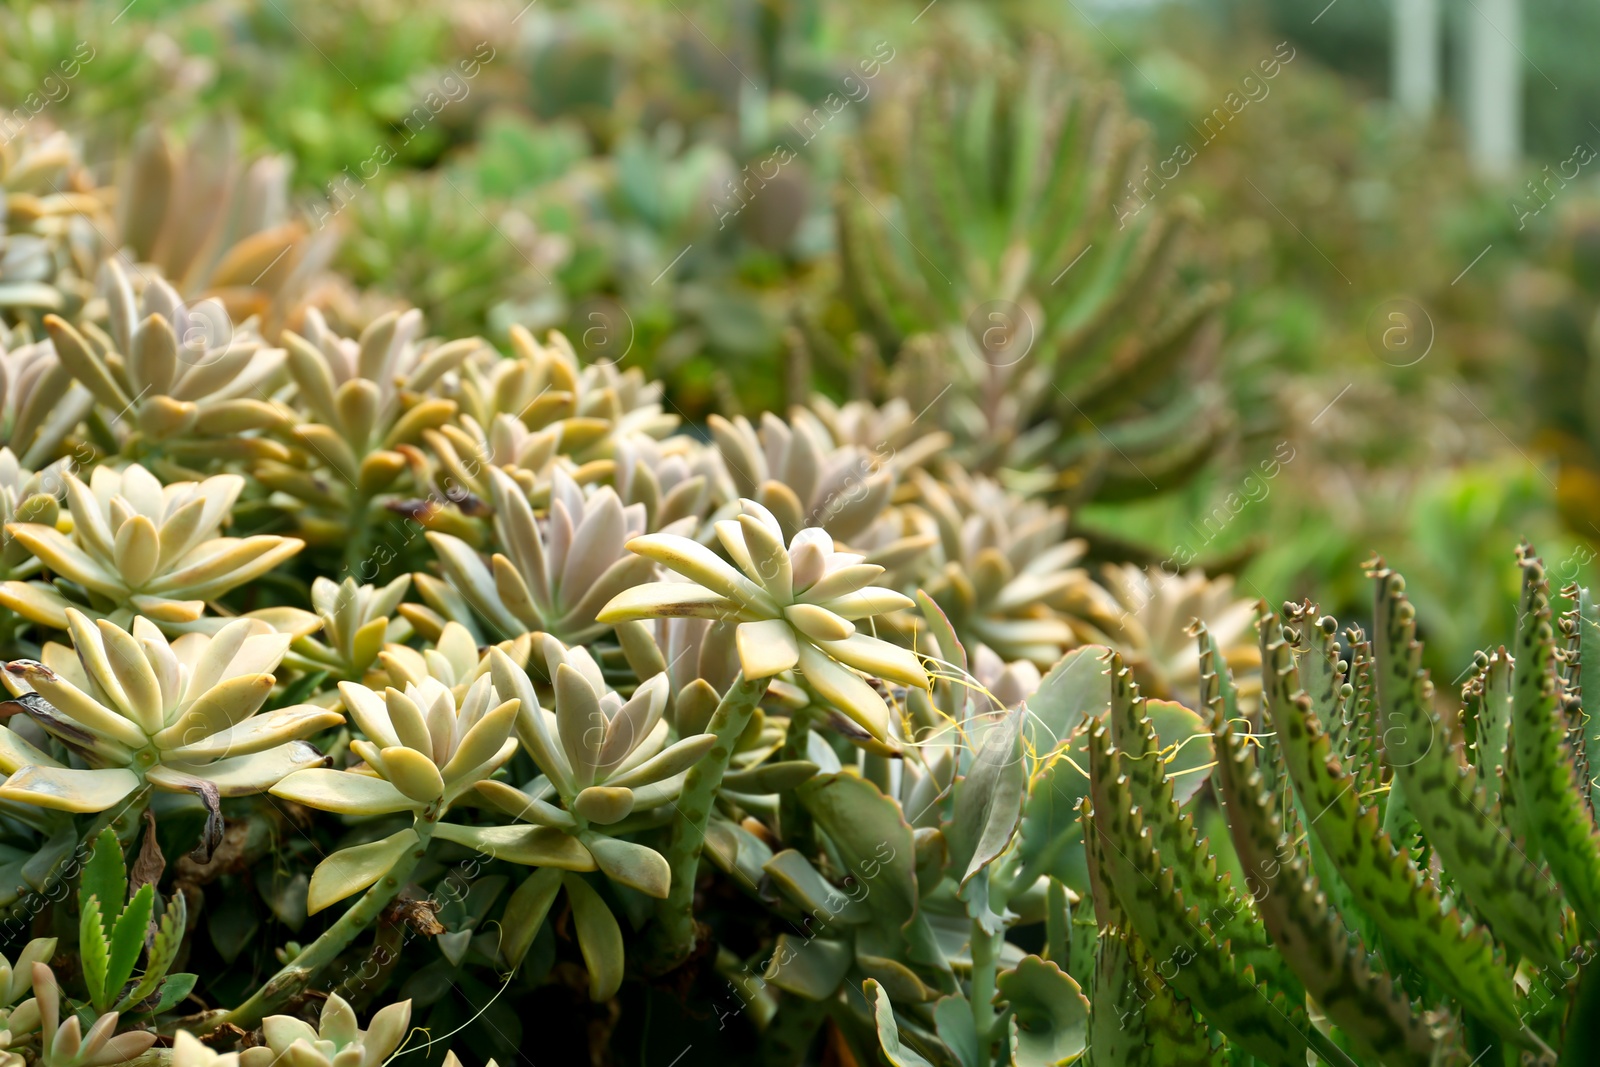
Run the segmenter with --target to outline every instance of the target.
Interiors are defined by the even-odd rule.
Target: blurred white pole
[[[1522,129],[1522,73],[1520,0],[1469,0],[1461,12],[1468,24],[1465,99],[1471,158],[1478,173],[1493,177],[1507,176],[1514,168],[1520,155]]]
[[[1440,0],[1394,0],[1391,58],[1391,75],[1394,99],[1405,115],[1425,121],[1432,113],[1438,96],[1440,75]]]

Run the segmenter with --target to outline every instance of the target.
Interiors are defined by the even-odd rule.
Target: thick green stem
[[[1004,935],[990,935],[975,918],[971,925],[972,974],[969,1003],[981,1056],[994,1038],[996,1015],[993,1001],[996,990],[996,976],[999,942]]]
[[[419,840],[351,907],[333,924],[270,979],[248,1000],[212,1023],[217,1026],[225,1022],[249,1029],[255,1027],[265,1015],[273,1013],[306,988],[322,969],[334,961],[353,940],[373,923],[396,896],[426,852],[435,824],[432,819],[419,817],[414,825]]]
[[[1004,929],[991,934],[986,930],[982,921],[974,917],[971,923],[972,974],[969,995],[969,1005],[979,1043],[981,1055],[987,1056],[987,1049],[1000,1035],[1000,1016],[994,1005],[1000,950],[1004,940]],[[988,908],[996,914],[1004,914],[1019,866],[1017,858],[1013,855],[1008,862],[992,864],[987,876],[988,882]]]
[[[768,680],[747,681],[741,671],[722,698],[706,728],[717,740],[705,757],[690,769],[676,807],[666,858],[672,874],[668,896],[657,903],[658,936],[660,945],[660,971],[670,970],[689,956],[695,947],[696,929],[693,914],[693,896],[699,861],[714,800],[738,740],[743,733],[768,686]]]
[[[787,845],[804,853],[811,852],[814,844],[814,824],[809,812],[800,802],[794,790],[786,790],[779,797],[779,825],[780,835]],[[809,759],[809,740],[814,712],[809,708],[799,708],[791,711],[788,729],[778,757],[779,761],[794,761]]]
[[[355,577],[360,583],[372,583],[377,576],[379,570],[374,566],[371,574],[364,573],[367,568],[371,537],[369,517],[371,496],[354,490],[354,499],[350,513],[349,536],[345,544],[344,562],[346,573]]]
[[[1046,930],[1047,958],[1058,965],[1064,971],[1069,969],[1070,938],[1072,918],[1065,885],[1052,876],[1048,881],[1046,919]]]

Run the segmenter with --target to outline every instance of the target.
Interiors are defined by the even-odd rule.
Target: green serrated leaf
[[[110,943],[110,950],[103,991],[105,1004],[96,1006],[105,1011],[118,998],[124,986],[130,979],[143,947],[154,905],[155,886],[147,884],[140,888],[116,921]]]
[[[1307,859],[1284,834],[1276,797],[1264,789],[1252,749],[1218,708],[1212,720],[1218,760],[1216,772],[1236,850],[1273,943],[1329,1017],[1366,1053],[1389,1067],[1430,1067],[1435,1044],[1427,1026],[1387,974],[1370,969],[1365,949],[1328,908]],[[1276,669],[1281,679],[1289,673],[1283,642],[1273,626],[1274,648],[1263,669]],[[1312,715],[1310,699],[1298,693],[1299,714]]]
[[[1543,565],[1526,545],[1518,552],[1524,578],[1513,675],[1512,736],[1514,755],[1511,778],[1519,812],[1533,847],[1541,854],[1580,917],[1591,927],[1600,920],[1600,845],[1573,771],[1573,759],[1565,741],[1566,727],[1561,715],[1556,668],[1555,638],[1548,590]]]
[[[1109,730],[1101,728],[1090,731],[1090,751],[1094,822],[1120,902],[1132,928],[1156,958],[1175,962],[1169,982],[1212,1025],[1223,1031],[1230,1040],[1273,1067],[1298,1067],[1305,1063],[1311,1025],[1302,1008],[1281,994],[1273,995],[1256,982],[1253,969],[1241,964],[1240,957],[1206,927],[1197,908],[1188,902],[1176,883],[1173,868],[1182,858],[1157,854],[1129,786],[1129,761],[1111,748]]]
[[[98,897],[105,938],[110,939],[112,932],[112,925],[127,900],[126,872],[122,847],[113,829],[107,827],[96,838],[82,872],[80,887],[80,903],[90,896]]]
[[[1161,973],[1144,945],[1131,930],[1118,927],[1105,931],[1096,947],[1094,994],[1090,1020],[1090,1061],[1093,1067],[1219,1067],[1226,1062],[1224,1046],[1213,1047],[1208,1029],[1197,1020],[1187,1003],[1179,1000],[1161,974],[1176,967],[1179,961],[1163,960]]]
[[[1254,966],[1257,976],[1295,1000],[1302,996],[1298,981],[1273,949],[1248,897],[1233,891],[1227,878],[1218,874],[1215,858],[1201,845],[1191,813],[1181,810],[1173,794],[1173,787],[1160,756],[1160,743],[1131,673],[1117,654],[1112,658],[1112,701],[1108,718],[1112,738],[1121,755],[1131,795],[1153,837],[1153,848],[1171,870],[1174,882],[1187,906],[1197,908],[1209,931],[1213,931],[1219,943],[1228,942],[1242,965]],[[1224,675],[1223,701],[1228,704],[1232,684]]]
[[[1468,767],[1459,742],[1434,708],[1432,686],[1421,666],[1414,610],[1405,597],[1403,579],[1379,565],[1372,570],[1376,594],[1376,672],[1384,752],[1404,790],[1404,800],[1475,914],[1487,921],[1498,938],[1538,964],[1549,966],[1562,959],[1560,903],[1550,881],[1517,849],[1492,816],[1475,768]]]
[[[91,895],[82,901],[80,917],[80,954],[84,980],[92,1003],[101,1003],[105,998],[105,988],[108,965],[108,949],[104,931],[98,897]]]
[[[173,963],[181,946],[187,923],[186,897],[180,892],[172,895],[161,917],[148,954],[145,971],[136,985],[113,1009],[120,1012],[140,1003],[154,994]]]
[[[1469,927],[1454,909],[1446,910],[1437,885],[1381,829],[1376,805],[1364,803],[1357,790],[1361,779],[1348,773],[1331,752],[1331,742],[1305,701],[1269,701],[1267,709],[1291,778],[1310,815],[1307,822],[1348,887],[1355,902],[1393,947],[1440,988],[1446,990],[1506,1038],[1518,1040],[1523,1027],[1511,1008],[1513,984],[1511,970],[1482,925]]]

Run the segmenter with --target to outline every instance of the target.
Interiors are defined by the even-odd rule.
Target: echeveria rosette
[[[34,961],[30,968],[34,996],[18,1005],[10,1012],[9,1027],[12,1038],[37,1032],[38,1047],[34,1052],[34,1061],[42,1067],[111,1067],[134,1059],[150,1049],[157,1042],[157,1035],[151,1030],[136,1029],[116,1034],[119,1014],[113,1011],[101,1015],[85,1030],[83,1016],[68,1003],[67,1017],[62,1020],[60,986],[52,970],[46,963]]]
[[[410,626],[402,619],[391,618],[411,585],[411,575],[402,576],[381,587],[361,585],[353,577],[337,583],[321,575],[312,582],[311,602],[322,622],[320,631],[300,637],[293,644],[287,660],[289,666],[304,671],[325,671],[338,680],[361,680],[378,659],[386,644],[410,632]]]
[[[608,877],[658,898],[666,896],[670,876],[665,860],[651,848],[605,836],[607,829],[670,804],[681,794],[686,773],[716,742],[708,733],[669,742],[670,729],[664,718],[670,687],[665,672],[644,681],[626,698],[608,687],[597,663],[583,646],[569,648],[545,634],[540,649],[554,688],[554,710],[543,707],[529,679],[501,649],[490,650],[491,669],[495,684],[517,694],[521,704],[516,723],[519,739],[543,775],[521,790],[497,781],[483,781],[477,788],[487,802],[518,819],[559,830],[576,838],[574,852],[586,852]]]
[[[325,1001],[315,1027],[299,1018],[286,1015],[269,1016],[262,1020],[261,1033],[265,1043],[243,1050],[239,1055],[239,1067],[274,1067],[281,1062],[286,1067],[379,1067],[391,1057],[405,1039],[411,1018],[411,1000],[389,1004],[375,1013],[366,1031],[359,1029],[356,1013],[349,1003],[337,994],[330,994]]]
[[[357,770],[311,769],[288,776],[274,785],[271,794],[320,810],[361,817],[412,811],[417,824],[381,841],[336,852],[321,863],[311,878],[308,905],[312,914],[371,885],[411,848],[423,846],[434,833],[448,840],[473,837],[474,828],[437,824],[454,802],[510,759],[518,744],[512,736],[518,700],[500,700],[488,676],[482,675],[459,697],[443,682],[430,676],[379,692],[352,681],[338,685],[348,711],[364,736],[351,741],[350,750],[364,762]]]
[[[72,754],[72,766],[52,757],[8,728],[0,727],[0,769],[11,776],[0,788],[0,799],[77,813],[106,811],[146,784],[166,792],[199,794],[207,803],[219,834],[218,797],[259,794],[287,774],[324,762],[322,754],[304,739],[343,722],[342,714],[303,704],[260,713],[275,684],[274,673],[292,638],[255,619],[234,619],[213,635],[190,633],[170,642],[150,620],[135,617],[130,631],[69,609],[67,623],[74,647],[46,644],[42,661],[14,660],[4,666],[4,680],[26,712]]]
[[[340,682],[339,691],[363,737],[351,741],[350,750],[364,761],[356,770],[314,768],[285,777],[272,788],[272,795],[319,810],[357,817],[412,812],[413,824],[383,839],[341,850],[323,860],[312,873],[306,907],[312,914],[365,889],[365,894],[253,996],[223,1018],[237,1025],[251,1026],[304,988],[379,916],[406,883],[435,836],[517,863],[544,863],[565,836],[537,827],[476,827],[439,822],[456,800],[506,763],[517,749],[512,733],[518,700],[500,700],[487,674],[480,674],[470,686],[454,690],[432,675],[378,692],[356,682]]]
[[[74,603],[55,583],[10,581],[0,584],[0,604],[41,625],[66,630],[69,609],[105,616],[125,627],[136,613],[169,628],[200,625],[206,603],[256,579],[300,551],[304,544],[297,539],[263,534],[238,539],[219,535],[245,485],[244,477],[229,474],[165,485],[141,465],[131,464],[120,472],[106,466],[95,467],[87,484],[68,471],[62,474],[72,524],[70,535],[50,525],[28,522],[9,524],[5,531],[56,575],[81,588],[88,603]],[[306,632],[316,627],[315,617],[300,609],[270,609],[259,616],[277,628]]]
[[[742,499],[743,515],[716,523],[716,535],[737,568],[698,542],[672,534],[647,535],[630,540],[628,548],[688,578],[690,582],[653,582],[631,588],[614,598],[598,616],[601,622],[613,623],[657,617],[689,616],[735,622],[738,654],[745,680],[758,681],[797,668],[811,687],[881,745],[890,744],[889,709],[883,697],[858,673],[927,690],[931,682],[914,653],[858,631],[855,622],[913,606],[911,600],[898,592],[871,584],[885,569],[862,561],[861,555],[836,551],[831,536],[817,527],[800,530],[785,549],[779,524],[761,504]]]
[[[650,577],[651,563],[625,551],[629,538],[646,530],[646,509],[642,503],[624,507],[614,490],[603,486],[589,496],[560,469],[552,472],[550,508],[542,529],[522,488],[505,471],[489,471],[497,540],[503,551],[494,554],[488,566],[466,542],[446,533],[431,532],[426,536],[436,551],[454,597],[463,600],[494,634],[505,639],[536,631],[549,633],[566,642],[579,643],[595,639],[607,629],[596,614],[612,597]],[[441,594],[439,579],[418,575],[418,589],[434,607],[449,616],[461,609]]]

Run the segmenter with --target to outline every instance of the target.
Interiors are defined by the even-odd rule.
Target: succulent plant
[[[1083,570],[1072,566],[1087,548],[1083,540],[1065,540],[1066,510],[1023,501],[984,478],[957,481],[949,488],[920,470],[912,475],[923,505],[935,520],[944,559],[942,570],[930,580],[928,592],[970,647],[987,646],[1004,659],[1027,659],[1047,667],[1079,641],[1069,622],[1052,607],[1089,582]]]
[[[79,329],[56,315],[44,319],[59,360],[96,401],[108,419],[107,434],[135,459],[151,453],[204,463],[219,457],[248,458],[281,455],[283,448],[255,433],[278,426],[284,414],[260,394],[282,365],[282,352],[264,348],[242,328],[237,335],[226,313],[215,301],[189,306],[161,277],[146,278],[136,300],[133,286],[120,264],[110,260],[101,270],[100,288],[108,313],[107,330]]]
[[[742,673],[747,680],[766,679],[797,668],[807,683],[852,719],[868,739],[887,746],[890,739],[890,709],[876,690],[861,678],[862,673],[903,685],[927,688],[927,674],[914,655],[897,646],[859,631],[856,622],[912,605],[908,597],[872,584],[883,571],[855,554],[837,551],[826,531],[813,527],[796,532],[785,547],[781,526],[771,512],[754,500],[742,500],[739,518],[717,522],[716,533],[724,549],[738,565],[737,569],[695,541],[673,534],[646,535],[627,542],[630,550],[673,570],[691,581],[643,583],[616,596],[600,615],[604,621],[618,622],[656,617],[690,616],[737,623],[736,638]]]
[[[110,228],[109,198],[97,188],[66,132],[46,133],[27,127],[18,137],[9,130],[0,147],[0,192],[4,206],[0,213],[0,307],[7,322],[32,321],[44,313],[77,313],[88,299],[85,277],[91,277],[97,264],[97,228]]]
[[[23,711],[72,755],[72,762],[50,756],[13,729],[5,728],[0,766],[10,777],[0,789],[0,799],[73,812],[103,812],[125,801],[131,806],[145,787],[200,796],[212,813],[203,849],[208,856],[222,833],[219,797],[258,794],[295,769],[322,764],[324,756],[303,739],[343,720],[338,713],[305,704],[258,714],[275,684],[274,672],[291,639],[258,620],[238,619],[211,634],[189,633],[170,643],[157,626],[142,616],[134,618],[131,632],[103,619],[95,621],[70,608],[65,615],[74,646],[46,643],[42,661],[14,660],[5,665],[3,678]]]
[[[1146,766],[1155,738],[1129,669],[1114,663],[1110,710],[1088,735],[1093,802],[1084,806],[1090,849],[1100,974],[1125,973],[1122,983],[1094,990],[1095,1021],[1120,1009],[1125,1041],[1194,1041],[1203,1025],[1254,1056],[1294,1057],[1307,1047],[1328,1063],[1467,1063],[1491,1050],[1538,1059],[1572,1054],[1589,1040],[1569,1009],[1588,955],[1581,930],[1596,906],[1597,839],[1581,768],[1591,736],[1580,707],[1583,634],[1595,613],[1587,592],[1573,585],[1558,631],[1544,567],[1525,546],[1515,656],[1480,654],[1470,671],[1459,716],[1439,708],[1419,659],[1418,622],[1401,578],[1374,560],[1375,632],[1371,641],[1351,630],[1348,659],[1337,641],[1338,624],[1309,605],[1286,605],[1285,621],[1266,613],[1259,624],[1265,677],[1260,729],[1240,711],[1239,696],[1213,639],[1200,627],[1201,684],[1215,742],[1224,837],[1201,840],[1159,762]],[[1332,1028],[1332,1038],[1300,1015],[1302,1003],[1315,1003]],[[1244,873],[1240,890],[1214,875],[1223,859]],[[1197,1022],[1172,1012],[1179,996],[1193,1007]]]
[[[454,401],[432,394],[443,376],[459,366],[482,343],[472,338],[434,346],[418,338],[422,319],[416,310],[385,315],[364,329],[359,339],[340,337],[328,328],[320,313],[312,308],[306,315],[305,336],[286,330],[287,366],[303,406],[317,416],[288,430],[296,454],[287,461],[268,460],[255,471],[263,482],[299,501],[299,527],[316,543],[344,543],[346,567],[365,580],[374,575],[359,573],[370,546],[371,527],[378,510],[376,499],[407,472],[407,457],[397,449],[420,440],[423,433],[448,421],[457,413]]]
[[[155,1044],[158,1035],[148,1030],[131,1030],[117,1035],[118,1012],[110,1012],[99,1016],[85,1033],[82,1017],[70,1012],[64,1021],[61,1016],[61,987],[51,968],[41,961],[31,964],[34,996],[11,1011],[10,1025],[13,1038],[19,1033],[38,1031],[37,1062],[47,1067],[111,1067],[137,1057]]]
[[[291,665],[306,671],[325,671],[337,680],[360,681],[379,658],[385,644],[409,630],[409,624],[392,617],[411,586],[411,576],[404,575],[381,587],[365,586],[348,577],[338,583],[320,575],[312,582],[310,602],[321,620],[321,630],[296,638],[287,657]]]
[[[759,502],[778,521],[785,537],[792,537],[803,528],[819,527],[845,542],[868,527],[888,503],[894,487],[894,474],[862,446],[836,444],[824,435],[821,422],[802,418],[791,425],[770,413],[763,418],[759,433],[743,416],[730,420],[714,415],[707,421],[737,496]]]
[[[352,740],[350,749],[364,761],[359,770],[309,768],[278,780],[272,787],[273,795],[323,810],[359,815],[411,812],[432,822],[448,811],[453,803],[508,760],[517,745],[511,736],[517,709],[516,699],[500,701],[488,676],[482,674],[459,699],[446,684],[432,677],[406,683],[404,690],[389,687],[382,695],[354,682],[340,682],[340,692],[352,717],[367,739]],[[359,856],[335,852],[313,876],[310,900],[313,912],[369,886],[390,864],[364,861],[381,853],[370,849]],[[418,837],[409,829],[383,843],[390,862]]]
[[[399,1047],[408,1035],[412,1003],[408,1000],[388,1005],[374,1014],[366,1030],[359,1029],[355,1010],[341,997],[333,993],[326,999],[315,1027],[293,1016],[272,1015],[262,1021],[262,1033],[265,1044],[246,1049],[239,1055],[239,1067],[270,1067],[282,1060],[291,1067],[332,1067],[336,1062],[342,1067],[380,1067]]]
[[[487,567],[476,552],[460,538],[441,532],[429,532],[427,536],[455,593],[469,606],[488,631],[501,639],[540,630],[572,644],[591,640],[607,629],[596,617],[611,598],[645,580],[653,569],[649,561],[624,550],[629,539],[644,534],[647,514],[643,503],[624,507],[614,490],[604,485],[588,498],[571,478],[559,470],[552,471],[549,510],[543,533],[523,488],[500,469],[488,471],[498,545],[504,546]],[[437,593],[436,579],[419,575],[419,590],[442,615],[451,616],[451,604]],[[454,620],[475,627],[474,617]]]
[[[922,68],[877,112],[845,159],[853,189],[836,194],[842,261],[841,293],[878,349],[907,362],[907,373],[890,376],[915,411],[935,405],[929,427],[949,430],[974,470],[1039,469],[1041,484],[1063,496],[1147,495],[1203,460],[1225,429],[1214,389],[1188,383],[1214,339],[1208,323],[1223,294],[1218,287],[1191,289],[1171,271],[1190,204],[1145,206],[1153,178],[1140,170],[1143,132],[1106,91],[1074,81],[1046,47],[1015,58],[978,43],[932,49]]]
[[[60,456],[65,440],[89,412],[94,400],[86,389],[75,383],[70,372],[61,365],[50,342],[20,343],[9,349],[0,340],[0,422],[4,428],[7,445],[24,468],[37,469]]]
[[[267,155],[246,162],[240,157],[238,123],[214,119],[203,124],[180,146],[161,128],[147,127],[137,135],[120,187],[121,242],[133,262],[152,265],[185,297],[217,299],[236,322],[257,317],[274,328],[292,314],[311,279],[328,264],[334,250],[334,232],[312,233],[306,222],[291,215],[288,193],[290,164],[286,157]]]
[[[144,467],[132,463],[120,473],[105,466],[94,467],[87,485],[69,471],[62,474],[73,531],[69,537],[52,525],[31,521],[11,523],[6,532],[61,579],[54,583],[9,581],[0,586],[0,604],[43,626],[67,630],[70,612],[76,608],[126,625],[136,613],[169,627],[196,623],[203,617],[205,603],[255,579],[297,553],[304,546],[295,539],[269,535],[234,538],[218,536],[246,482],[239,474],[216,475],[201,482],[174,482],[165,486]],[[290,630],[305,627],[303,610],[266,610],[261,615]]]

